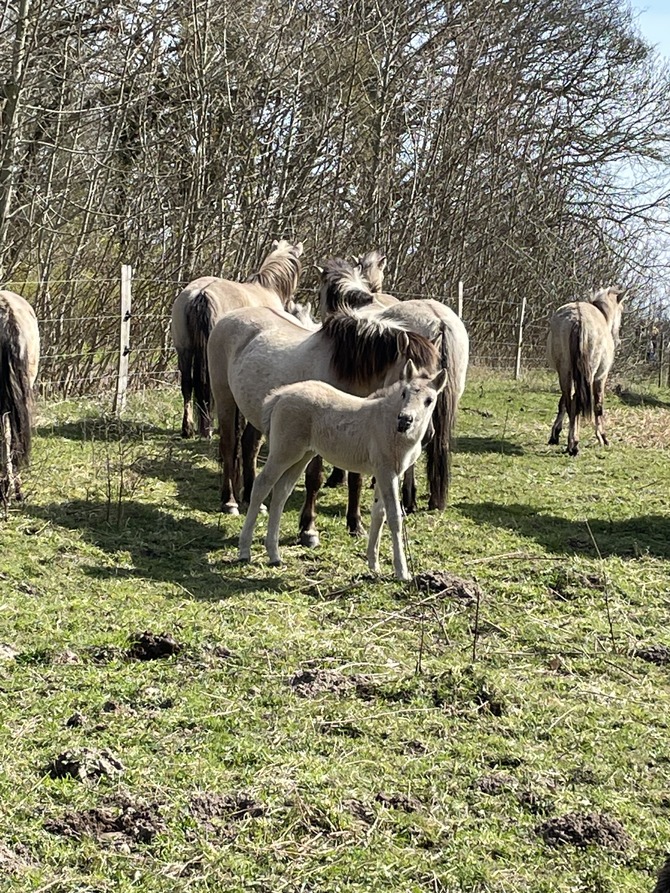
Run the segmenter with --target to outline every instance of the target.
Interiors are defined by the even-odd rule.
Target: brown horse
[[[33,387],[38,367],[40,346],[37,319],[31,306],[23,297],[9,291],[0,291],[0,500],[6,506],[11,498],[13,489],[16,500],[23,500],[20,471],[29,461],[31,445],[33,405]]]
[[[579,428],[580,418],[595,418],[595,433],[600,445],[608,445],[603,426],[603,404],[606,381],[614,359],[615,349],[618,345],[624,289],[608,286],[597,291],[590,301],[578,301],[562,305],[551,318],[547,347],[548,364],[558,373],[561,392],[556,418],[552,427],[549,444],[558,444],[565,414],[569,415],[568,455],[578,455]]]
[[[191,437],[194,431],[191,401],[194,395],[200,435],[211,436],[211,395],[206,356],[207,340],[216,323],[227,312],[244,307],[271,307],[279,310],[293,309],[292,298],[298,284],[301,268],[302,243],[293,244],[285,240],[273,242],[271,250],[257,271],[245,283],[213,277],[202,277],[189,283],[175,299],[172,309],[172,336],[177,351],[183,401],[182,437]]]

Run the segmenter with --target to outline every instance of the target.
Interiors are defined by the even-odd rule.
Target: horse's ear
[[[628,292],[626,288],[622,286],[616,286],[613,290],[616,296],[618,303],[622,303],[627,296]]]
[[[380,254],[378,262],[378,267],[380,271],[384,269],[386,265],[387,259],[386,255]]]
[[[354,267],[360,267],[361,265],[362,256],[352,255],[351,257],[351,261]]]
[[[279,247],[279,241],[275,239],[272,243],[271,246],[271,250],[274,250]]]
[[[318,271],[319,275],[323,275],[324,271],[324,269],[323,267],[318,265],[319,264],[315,264],[314,266],[317,271]]]
[[[417,373],[417,369],[414,363],[411,359],[408,359],[403,370],[402,378],[405,382],[409,382],[415,377]]]
[[[296,257],[301,257],[303,253],[304,247],[302,242],[298,242],[294,247],[294,252],[295,250]]]
[[[443,390],[446,384],[447,380],[447,372],[445,369],[441,369],[433,378],[430,383],[430,386],[435,389],[438,394]]]
[[[397,348],[399,356],[405,355],[409,351],[410,343],[408,335],[406,331],[400,331],[397,336]]]

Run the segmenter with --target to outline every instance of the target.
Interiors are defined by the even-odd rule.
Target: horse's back
[[[0,290],[0,301],[5,304],[12,316],[19,334],[19,345],[21,356],[25,357],[27,364],[28,376],[31,388],[36,378],[39,363],[40,343],[38,323],[34,309],[26,299],[16,293],[6,290]]]
[[[613,360],[614,352],[614,345],[611,333],[603,314],[592,303],[585,301],[575,301],[560,306],[551,317],[547,345],[547,359],[550,367],[559,372],[570,364],[571,348],[571,340],[576,326],[579,337],[579,350],[588,360],[595,374],[608,371]]]

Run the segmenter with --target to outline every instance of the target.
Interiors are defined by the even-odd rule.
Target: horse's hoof
[[[364,528],[361,524],[358,524],[354,527],[349,529],[350,536],[355,537],[366,537],[366,532]]]
[[[579,449],[578,445],[575,444],[574,446],[568,448],[567,451],[568,455],[572,457],[576,457],[579,453]]]
[[[317,532],[311,532],[303,530],[299,535],[299,544],[308,548],[317,548],[320,544],[320,539]]]
[[[548,445],[558,445],[559,443],[559,436],[557,435],[551,435],[548,441]]]
[[[233,516],[237,516],[240,514],[239,509],[237,505],[223,504],[221,507],[221,513]]]
[[[278,567],[282,566],[282,562],[280,558],[276,560],[270,561],[268,563],[270,567]]]
[[[604,446],[609,446],[609,442],[608,438],[604,435],[602,435],[602,440],[601,445]]]
[[[441,512],[445,510],[445,503],[440,501],[435,501],[431,499],[428,505],[428,511],[439,511]]]
[[[182,427],[181,434],[182,439],[190,439],[194,436],[194,432],[192,428],[187,426],[188,427]]]
[[[242,564],[246,564],[250,562],[250,554],[246,555],[240,554],[238,556],[238,563]]]

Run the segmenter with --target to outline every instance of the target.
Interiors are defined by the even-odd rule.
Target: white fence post
[[[458,317],[462,319],[463,311],[463,281],[459,279],[458,286],[458,290],[457,311]]]
[[[122,264],[121,271],[120,331],[119,350],[119,358],[116,393],[114,400],[113,410],[116,415],[120,415],[125,408],[128,377],[130,346],[131,293],[132,275],[132,266]]]
[[[519,319],[516,356],[515,369],[515,379],[519,380],[521,367],[521,353],[523,337],[523,329],[526,306],[526,297],[524,296],[522,300]]]

